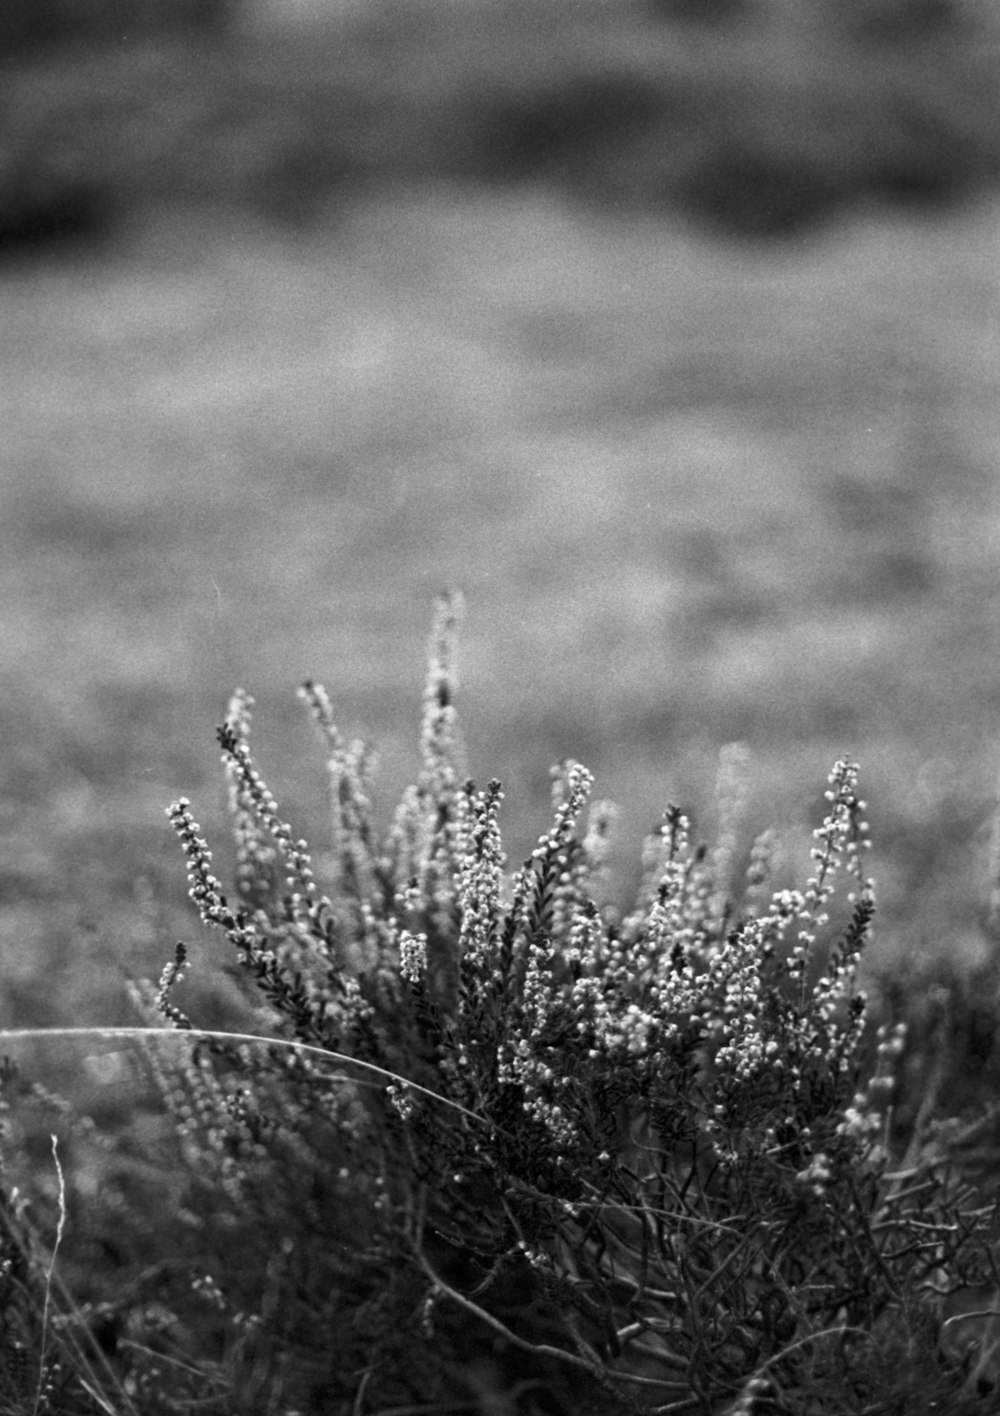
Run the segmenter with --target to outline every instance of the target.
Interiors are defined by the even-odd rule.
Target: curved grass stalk
[[[495,1124],[455,1101],[401,1075],[368,1061],[352,1057],[347,1054],[292,1039],[284,1039],[245,1033],[195,1028],[168,1029],[144,1026],[67,1026],[0,1030],[0,1042],[50,1038],[154,1038],[161,1040],[169,1038],[202,1039],[239,1043],[252,1043],[290,1048],[362,1069],[387,1079],[389,1083],[406,1088],[454,1110],[480,1125],[499,1131]],[[355,1080],[333,1076],[330,1080]]]

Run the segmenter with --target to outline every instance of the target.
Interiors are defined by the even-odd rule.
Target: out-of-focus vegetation
[[[283,27],[230,0],[162,0],[137,7],[110,0],[72,4],[22,2],[9,7],[0,117],[0,239],[17,246],[46,235],[96,232],[145,207],[177,202],[246,206],[295,223],[371,184],[432,179],[555,183],[592,200],[693,214],[719,227],[768,236],[825,217],[841,203],[872,199],[941,200],[994,181],[1000,150],[1000,86],[995,81],[998,23],[977,0],[496,0],[371,0],[370,4],[330,5],[325,22]]]

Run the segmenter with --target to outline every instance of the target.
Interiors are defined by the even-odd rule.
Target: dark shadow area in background
[[[244,209],[293,227],[305,225],[357,191],[434,180],[557,187],[589,202],[683,214],[722,232],[766,238],[798,232],[857,202],[949,203],[995,184],[1000,148],[999,85],[995,82],[996,18],[976,0],[840,0],[824,5],[767,0],[530,0],[456,5],[415,0],[329,7],[324,25],[276,27],[234,0],[147,0],[141,7],[112,0],[20,0],[7,6],[0,45],[4,99],[0,111],[0,257],[106,236],[135,215],[173,205]]]

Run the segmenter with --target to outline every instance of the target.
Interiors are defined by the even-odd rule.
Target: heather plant
[[[137,1004],[162,1025],[145,1043],[145,1058],[173,1124],[173,1139],[157,1133],[167,1190],[138,1186],[136,1153],[118,1146],[102,1163],[103,1221],[139,1233],[151,1203],[171,1204],[171,1257],[140,1255],[132,1291],[101,1306],[120,1390],[138,1409],[363,1413],[491,1409],[509,1412],[871,1413],[982,1410],[993,1382],[996,1205],[988,1180],[971,1181],[960,1163],[971,1126],[928,1111],[895,1140],[891,1102],[904,1029],[870,1024],[858,974],[875,907],[857,766],[844,757],[833,767],[803,889],[776,882],[774,833],[742,843],[742,752],[722,754],[715,847],[697,845],[686,813],[670,805],[647,845],[638,897],[626,908],[610,900],[606,871],[614,810],[590,799],[591,774],[571,760],[553,770],[553,822],[522,866],[509,870],[500,835],[501,782],[479,787],[466,776],[454,701],[457,600],[440,604],[424,701],[420,773],[382,836],[373,823],[371,750],[341,737],[327,693],[313,682],[300,690],[325,749],[332,823],[330,853],[318,860],[285,821],[250,751],[252,699],[237,691],[219,735],[235,838],[235,885],[226,892],[188,800],[169,807],[201,920],[224,937],[244,1001],[228,1029],[197,1029],[178,1002],[190,952],[180,944],[157,985],[136,989]]]
[[[587,807],[591,775],[574,761],[554,770],[554,822],[521,868],[509,873],[500,838],[501,783],[478,788],[465,776],[453,697],[456,602],[444,602],[435,631],[424,707],[421,772],[380,841],[371,822],[371,752],[341,739],[324,689],[310,682],[300,690],[326,746],[333,828],[323,887],[307,847],[286,825],[250,754],[251,699],[239,692],[219,733],[236,835],[236,888],[229,900],[186,800],[169,810],[187,858],[191,893],[204,921],[224,934],[251,987],[258,1029],[298,1047],[197,1042],[181,1094],[164,1078],[195,1173],[241,1211],[255,1185],[265,1212],[276,1169],[320,1235],[336,1238],[342,1298],[364,1296],[356,1363],[339,1366],[340,1395],[385,1402],[429,1393],[402,1390],[399,1333],[415,1321],[454,1362],[482,1347],[576,1391],[601,1392],[596,1406],[715,1411],[740,1400],[779,1410],[817,1410],[827,1388],[835,1410],[853,1384],[860,1410],[879,1364],[858,1358],[890,1321],[920,1325],[922,1304],[964,1264],[987,1220],[932,1149],[917,1148],[905,1178],[891,1170],[886,1117],[899,1035],[883,1030],[870,1075],[863,1074],[865,1003],[856,979],[875,904],[864,866],[867,832],[854,764],[834,765],[804,890],[772,888],[770,833],[753,843],[742,882],[736,879],[739,754],[725,754],[720,772],[718,845],[710,852],[695,844],[685,813],[671,805],[647,848],[640,896],[628,911],[601,902],[601,878],[614,814],[605,803]],[[172,1000],[186,957],[182,949],[163,977],[155,1005],[177,1028],[191,1025]],[[323,1322],[344,1329],[334,1272],[324,1282]],[[842,878],[848,883],[845,918],[832,925],[832,900]]]

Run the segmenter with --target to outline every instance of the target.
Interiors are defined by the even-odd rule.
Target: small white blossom
[[[427,937],[425,933],[413,934],[405,930],[400,934],[399,947],[399,966],[402,977],[412,984],[418,983],[425,977],[427,968]]]

